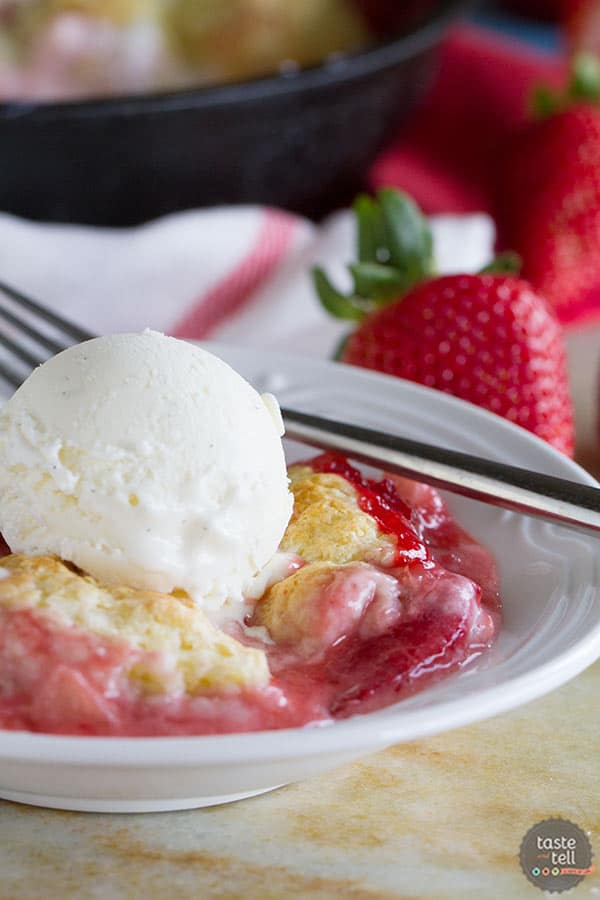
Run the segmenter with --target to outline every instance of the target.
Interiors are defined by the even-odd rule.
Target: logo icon
[[[541,890],[553,893],[559,893],[570,890],[580,883],[586,875],[595,870],[592,861],[593,854],[591,844],[585,832],[575,824],[567,820],[559,818],[551,818],[535,824],[527,833],[521,844],[519,856],[522,870],[529,881]]]

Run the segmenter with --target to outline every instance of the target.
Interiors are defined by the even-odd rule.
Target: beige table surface
[[[398,746],[316,779],[241,803],[197,811],[140,816],[92,815],[46,811],[0,802],[0,900],[44,898],[149,898],[336,898],[462,898],[535,898],[543,895],[523,877],[516,857],[522,837],[533,824],[552,815],[570,819],[588,832],[600,863],[600,662],[573,681],[547,697],[489,721],[423,741]],[[600,354],[600,328],[569,337],[572,384],[576,400],[579,440],[578,459],[591,470],[600,475],[600,447],[595,437],[596,376]],[[566,897],[600,897],[600,876],[590,875]]]

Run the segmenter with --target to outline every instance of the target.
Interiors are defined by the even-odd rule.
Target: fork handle
[[[437,487],[496,506],[541,518],[586,532],[600,533],[600,488],[594,487],[468,454],[439,447],[378,431],[288,409],[282,409],[287,437],[323,450],[340,452],[358,461],[376,466],[396,474],[411,477]]]

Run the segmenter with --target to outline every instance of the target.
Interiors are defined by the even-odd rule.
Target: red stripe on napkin
[[[225,319],[242,309],[252,295],[271,275],[283,259],[290,247],[297,223],[294,217],[279,210],[266,209],[260,230],[252,247],[244,259],[226,276],[210,288],[193,303],[192,307],[170,331],[173,336],[191,338],[204,338]]]

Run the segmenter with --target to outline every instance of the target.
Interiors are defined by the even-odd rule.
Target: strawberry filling
[[[382,597],[375,588],[382,572],[370,566],[362,566],[363,590],[371,583],[373,601],[367,605],[357,622],[346,613],[347,629],[331,644],[311,657],[299,659],[291,647],[287,656],[280,648],[268,651],[270,667],[285,695],[308,689],[312,696],[319,696],[330,717],[336,719],[381,708],[411,694],[480,655],[492,643],[498,624],[497,610],[485,609],[481,602],[481,589],[471,580],[436,566],[430,567],[416,564],[393,572],[397,583],[397,592]],[[338,593],[345,592],[341,574],[337,586]],[[350,569],[349,579],[356,585],[356,573]]]
[[[148,654],[119,639],[106,638],[62,624],[43,611],[0,611],[0,728],[66,734],[127,736],[231,733],[285,728],[344,718],[382,708],[461,668],[491,646],[500,621],[497,572],[492,555],[454,522],[437,490],[400,478],[368,479],[342,458],[325,453],[308,464],[316,471],[337,473],[355,485],[362,508],[376,518],[382,530],[398,538],[395,564],[386,569],[358,562],[335,569],[329,582],[314,596],[306,596],[297,631],[288,643],[273,644],[248,635],[240,625],[228,630],[242,642],[265,650],[272,676],[266,688],[196,695],[183,693],[145,694],[130,673],[139,664],[161,667],[160,653]]]
[[[367,478],[356,468],[351,465],[345,458],[332,453],[325,453],[306,463],[314,472],[340,475],[352,484],[357,492],[360,509],[374,518],[382,532],[393,536],[398,540],[394,564],[398,566],[407,564],[416,560],[428,560],[427,548],[410,522],[411,508],[400,496],[392,479],[386,478],[379,481]]]
[[[129,672],[143,655],[123,641],[104,639],[76,628],[64,628],[47,616],[26,611],[0,613],[0,727],[10,730],[24,730],[60,734],[108,736],[157,736],[224,733],[288,727],[325,717],[328,711],[319,705],[319,698],[290,691],[289,699],[276,684],[259,691],[191,697],[187,695],[142,695],[129,679]]]

